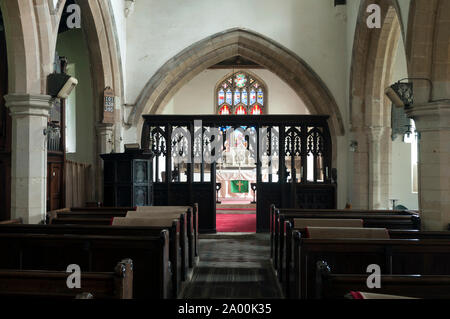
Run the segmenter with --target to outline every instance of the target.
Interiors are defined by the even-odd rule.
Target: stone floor
[[[264,234],[236,234],[232,235],[218,234],[220,235],[202,236],[199,243],[200,261],[194,272],[192,280],[186,287],[182,295],[182,299],[228,299],[232,298],[243,299],[274,299],[283,298],[269,261],[270,255],[269,236]]]

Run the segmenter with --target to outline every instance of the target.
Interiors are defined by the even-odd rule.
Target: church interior
[[[73,299],[322,299],[450,299],[450,0],[257,0],[240,1],[196,0],[0,0],[0,255],[0,296],[16,298]]]

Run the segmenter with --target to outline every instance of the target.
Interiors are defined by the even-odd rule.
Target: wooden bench
[[[102,226],[111,225],[114,218],[126,217],[129,212],[125,212],[121,209],[117,209],[110,211],[106,208],[99,210],[96,208],[91,208],[87,211],[81,210],[81,209],[73,211],[71,210],[64,210],[49,212],[49,224],[54,225],[93,225]],[[194,264],[196,247],[194,248],[196,235],[194,233],[194,226],[192,210],[190,209],[178,209],[178,213],[175,213],[180,216],[180,246],[183,252],[183,259],[186,255],[188,267],[193,268]],[[165,214],[165,218],[170,217],[168,214],[174,214],[165,209],[161,211],[157,210],[154,213]],[[137,211],[129,211],[135,213]]]
[[[76,264],[80,266],[82,272],[103,272],[112,269],[115,265],[117,260],[129,259],[133,260],[134,275],[133,288],[133,298],[170,298],[172,289],[169,265],[169,233],[166,229],[157,236],[110,236],[88,235],[59,235],[37,234],[14,234],[0,233],[0,250],[2,254],[0,261],[0,269],[19,270],[46,270],[65,271],[70,264]]]
[[[22,224],[23,222],[21,218],[17,219],[3,221],[0,221],[0,225],[16,224]]]
[[[188,277],[188,270],[186,261],[186,257],[187,252],[186,247],[186,239],[182,240],[183,246],[183,250],[180,245],[182,237],[181,238],[180,224],[179,219],[170,219],[140,220],[120,217],[113,219],[113,225],[110,227],[114,230],[118,229],[121,230],[128,230],[130,235],[137,232],[135,231],[140,229],[145,230],[152,230],[154,233],[165,229],[169,230],[170,245],[169,254],[169,259],[172,273],[173,291],[173,297],[177,298],[182,288],[182,281],[186,281]]]
[[[327,210],[319,210],[316,212],[309,210],[281,209],[272,208],[274,211],[273,216],[274,220],[273,224],[273,228],[271,232],[271,247],[273,266],[278,271],[280,264],[280,254],[284,249],[284,238],[286,234],[285,223],[287,220],[291,222],[296,218],[305,218],[312,219],[316,218],[325,219],[331,219],[335,218],[342,219],[362,219],[364,227],[373,228],[404,229],[420,229],[420,217],[416,214],[404,211],[365,211],[357,210],[353,211],[347,210],[334,210],[332,213]]]
[[[350,291],[354,291],[399,296],[427,299],[450,299],[450,275],[381,275],[380,281],[381,283],[381,288],[369,289],[367,285],[368,274],[337,274],[333,273],[333,267],[324,261],[318,261],[316,267],[316,299],[344,299]]]
[[[189,247],[189,267],[192,268],[198,263],[198,216],[197,210],[190,206],[146,206],[142,207],[137,207],[135,212],[131,211],[126,215],[129,217],[142,217],[146,215],[149,215],[153,217],[153,214],[157,214],[162,217],[169,213],[186,213],[187,225],[187,233],[189,244],[188,249]]]
[[[181,282],[187,275],[187,270],[181,268],[181,256],[182,252],[180,248],[180,224],[178,220],[172,220],[163,226],[146,226],[142,227],[138,226],[129,227],[115,226],[75,225],[0,225],[0,233],[19,234],[28,234],[69,235],[89,235],[112,236],[159,236],[163,229],[167,229],[169,233],[169,240],[170,244],[169,253],[169,259],[172,271],[173,293],[171,297],[177,298],[181,288]]]
[[[199,256],[198,249],[198,239],[199,231],[198,226],[199,212],[198,203],[195,203],[191,206],[147,206],[137,207],[136,210],[138,211],[153,210],[168,211],[174,208],[183,208],[187,210],[192,210],[192,222],[194,246],[194,256],[197,257]]]
[[[424,240],[410,239],[387,239],[383,240],[373,239],[302,239],[300,232],[294,231],[294,273],[292,298],[310,299],[316,297],[315,286],[316,266],[318,261],[324,261],[333,265],[335,273],[344,274],[366,274],[367,266],[373,264],[380,265],[382,274],[391,275],[419,274],[426,275],[450,275],[450,240],[436,240],[428,239]]]
[[[117,217],[125,217],[128,211],[145,210],[162,213],[167,212],[173,212],[177,211],[182,212],[186,212],[186,224],[187,236],[190,243],[188,247],[189,251],[189,266],[192,268],[194,264],[198,261],[198,205],[194,204],[193,206],[153,206],[132,208],[102,207],[74,208],[47,212],[47,224],[70,225],[111,225],[113,219]]]
[[[397,215],[410,216],[410,219],[398,219],[392,227],[386,227],[389,229],[413,229],[420,230],[421,226],[421,223],[419,215],[416,211],[390,210],[360,210],[338,209],[307,209],[285,208],[277,208],[273,203],[270,207],[270,228],[271,256],[275,261],[274,255],[276,254],[275,248],[278,243],[278,232],[283,224],[279,218],[280,214],[294,215],[293,218],[297,217],[298,218],[320,218],[319,214],[324,216],[321,218],[343,218],[341,217],[335,217],[335,215],[349,214],[354,215],[368,215],[366,214],[375,215],[373,214],[382,215]],[[378,220],[378,225],[375,220],[374,222],[365,224],[366,227],[380,227],[380,220]],[[356,217],[348,217],[352,219]]]
[[[89,298],[102,299],[132,299],[133,279],[133,265],[131,260],[127,259],[118,263],[114,269],[114,272],[81,272],[81,288],[75,288],[71,289],[67,287],[67,279],[70,274],[64,271],[15,270],[0,270],[0,295],[3,299],[5,297],[22,298],[49,298],[56,299],[71,298],[84,299],[83,294],[90,294]]]

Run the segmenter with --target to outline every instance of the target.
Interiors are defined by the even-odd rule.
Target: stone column
[[[415,121],[417,131],[419,132],[419,196],[419,207],[421,212],[422,226],[423,230],[447,230],[450,219],[450,102],[435,102],[421,105],[415,105],[412,109],[406,110],[407,115]]]
[[[101,154],[108,154],[112,152],[114,143],[113,136],[114,128],[114,124],[106,124],[100,123],[96,125],[97,133],[97,165],[96,174],[96,199],[101,202],[103,202],[103,161],[100,157]]]
[[[383,132],[383,127],[368,127],[369,157],[369,209],[378,209],[382,208],[381,187],[382,183],[381,182],[381,146],[380,148],[382,134]]]
[[[10,94],[5,97],[7,107],[9,108],[12,120],[12,135],[11,200],[11,214],[12,218],[22,218],[24,223],[38,223],[45,219],[46,209],[47,171],[47,148],[46,137],[43,132],[47,127],[48,118],[51,107],[51,97],[46,95],[36,95]]]

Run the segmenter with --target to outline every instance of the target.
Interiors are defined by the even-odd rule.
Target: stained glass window
[[[219,115],[227,115],[231,114],[229,106],[225,105],[223,105],[219,111]]]
[[[221,89],[218,94],[218,104],[220,105],[224,104],[225,100],[224,101],[225,97],[225,93],[223,89]]]
[[[235,113],[237,115],[246,115],[247,113],[246,109],[241,105],[237,107]]]
[[[242,92],[242,102],[244,105],[248,105],[248,94],[246,90],[244,89]]]
[[[267,103],[266,96],[266,89],[260,80],[246,72],[239,71],[228,77],[217,85],[216,97],[218,114],[224,115],[229,114],[243,115],[247,114],[258,115],[263,114]]]
[[[235,91],[234,100],[234,105],[238,105],[241,101],[241,92],[238,90]]]
[[[262,108],[257,104],[255,104],[251,110],[251,115],[261,115],[262,113]]]
[[[226,103],[230,105],[232,105],[233,104],[232,99],[232,91],[229,89],[226,94]]]
[[[257,103],[258,103],[262,105],[264,105],[264,94],[261,88],[260,88],[257,95]]]
[[[254,105],[252,104],[256,103],[256,92],[253,88],[252,91],[250,93],[250,105]]]

